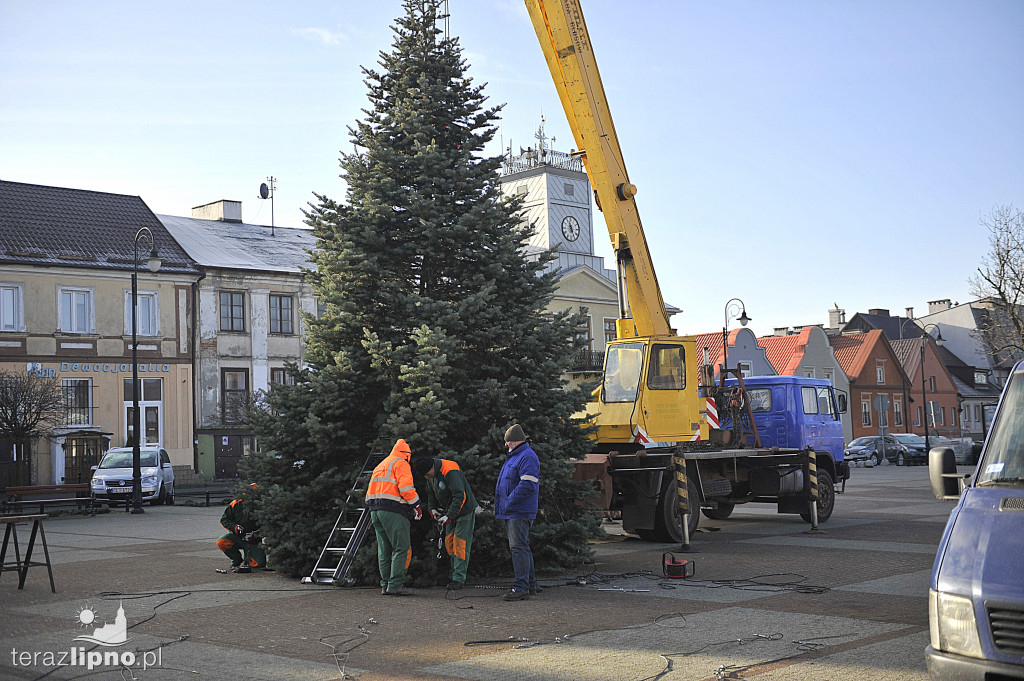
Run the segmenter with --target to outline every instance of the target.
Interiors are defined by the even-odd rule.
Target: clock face
[[[576,218],[572,216],[566,216],[561,223],[561,230],[564,237],[567,241],[574,241],[579,237],[580,231],[580,225]]]

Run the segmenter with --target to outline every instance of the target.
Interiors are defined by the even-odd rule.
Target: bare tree
[[[42,376],[31,372],[22,373],[0,369],[0,437],[13,443],[17,450],[19,460],[28,461],[31,454],[31,439],[45,435],[59,422],[64,401],[61,386],[56,378]]]
[[[980,222],[989,232],[989,252],[985,255],[977,272],[969,281],[972,293],[987,311],[978,321],[978,334],[991,352],[996,365],[1006,366],[1024,355],[1024,213],[1012,206],[995,207],[991,213],[983,217]]]

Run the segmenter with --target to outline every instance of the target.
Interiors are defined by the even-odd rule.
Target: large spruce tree
[[[483,88],[472,84],[459,44],[437,28],[438,3],[432,0],[405,0],[405,15],[394,22],[392,52],[380,54],[380,71],[364,68],[369,101],[364,118],[349,129],[354,150],[339,159],[348,190],[344,203],[318,195],[306,217],[318,240],[308,277],[320,303],[319,316],[305,318],[307,370],[294,371],[296,386],[275,386],[253,418],[261,448],[246,469],[263,493],[262,525],[276,566],[293,576],[308,573],[369,451],[387,452],[398,437],[407,439],[415,457],[429,455],[458,460],[483,506],[492,501],[497,474],[505,458],[502,434],[511,423],[521,423],[541,460],[540,511],[534,531],[535,555],[539,569],[577,566],[590,556],[586,537],[599,530],[584,500],[587,487],[572,480],[572,459],[587,451],[588,439],[574,415],[585,401],[581,390],[566,390],[562,376],[573,356],[577,320],[567,313],[551,315],[544,311],[554,291],[554,275],[541,273],[545,260],[528,259],[522,250],[531,230],[519,220],[519,201],[503,198],[499,189],[499,157],[486,157],[483,146],[492,139],[500,107],[486,109]],[[510,573],[504,528],[486,511],[479,514],[470,574]],[[422,585],[439,569],[427,541],[428,522],[414,523],[414,580]],[[372,540],[363,550],[359,575],[369,582],[376,571]]]

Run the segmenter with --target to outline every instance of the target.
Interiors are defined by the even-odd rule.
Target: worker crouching
[[[235,573],[251,573],[254,568],[269,570],[266,565],[266,554],[261,545],[262,539],[254,512],[258,500],[259,490],[256,483],[252,483],[249,489],[239,498],[232,501],[226,508],[220,520],[221,524],[228,532],[216,541],[217,546],[231,561],[231,571]]]
[[[415,460],[414,466],[427,480],[428,505],[432,518],[443,528],[444,542],[450,565],[448,589],[461,589],[466,581],[471,547],[474,533],[477,502],[461,469],[455,461],[439,458],[426,457]]]
[[[381,579],[382,595],[412,595],[412,589],[404,586],[406,575],[412,556],[410,533],[410,513],[415,520],[420,520],[423,515],[419,497],[415,490],[410,462],[411,449],[404,439],[399,439],[388,456],[373,471],[366,495],[366,507],[370,512],[371,520],[376,534],[378,550],[378,563]]]

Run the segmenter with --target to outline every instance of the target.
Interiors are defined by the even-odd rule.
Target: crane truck
[[[846,405],[828,381],[793,377],[758,377],[757,386],[747,387],[739,373],[722,366],[717,386],[707,357],[697,357],[695,339],[672,330],[635,201],[637,187],[630,183],[579,0],[524,0],[578,148],[594,191],[596,204],[604,216],[615,255],[619,295],[615,339],[607,343],[602,379],[586,408],[595,432],[593,450],[578,470],[594,471],[592,478],[610,480],[609,509],[620,511],[624,529],[645,539],[688,543],[702,510],[710,518],[727,518],[736,505],[753,502],[774,503],[780,513],[797,513],[814,526],[831,516],[836,495],[849,477],[849,466],[844,460],[841,414]],[[708,415],[721,409],[723,419],[709,426]]]

